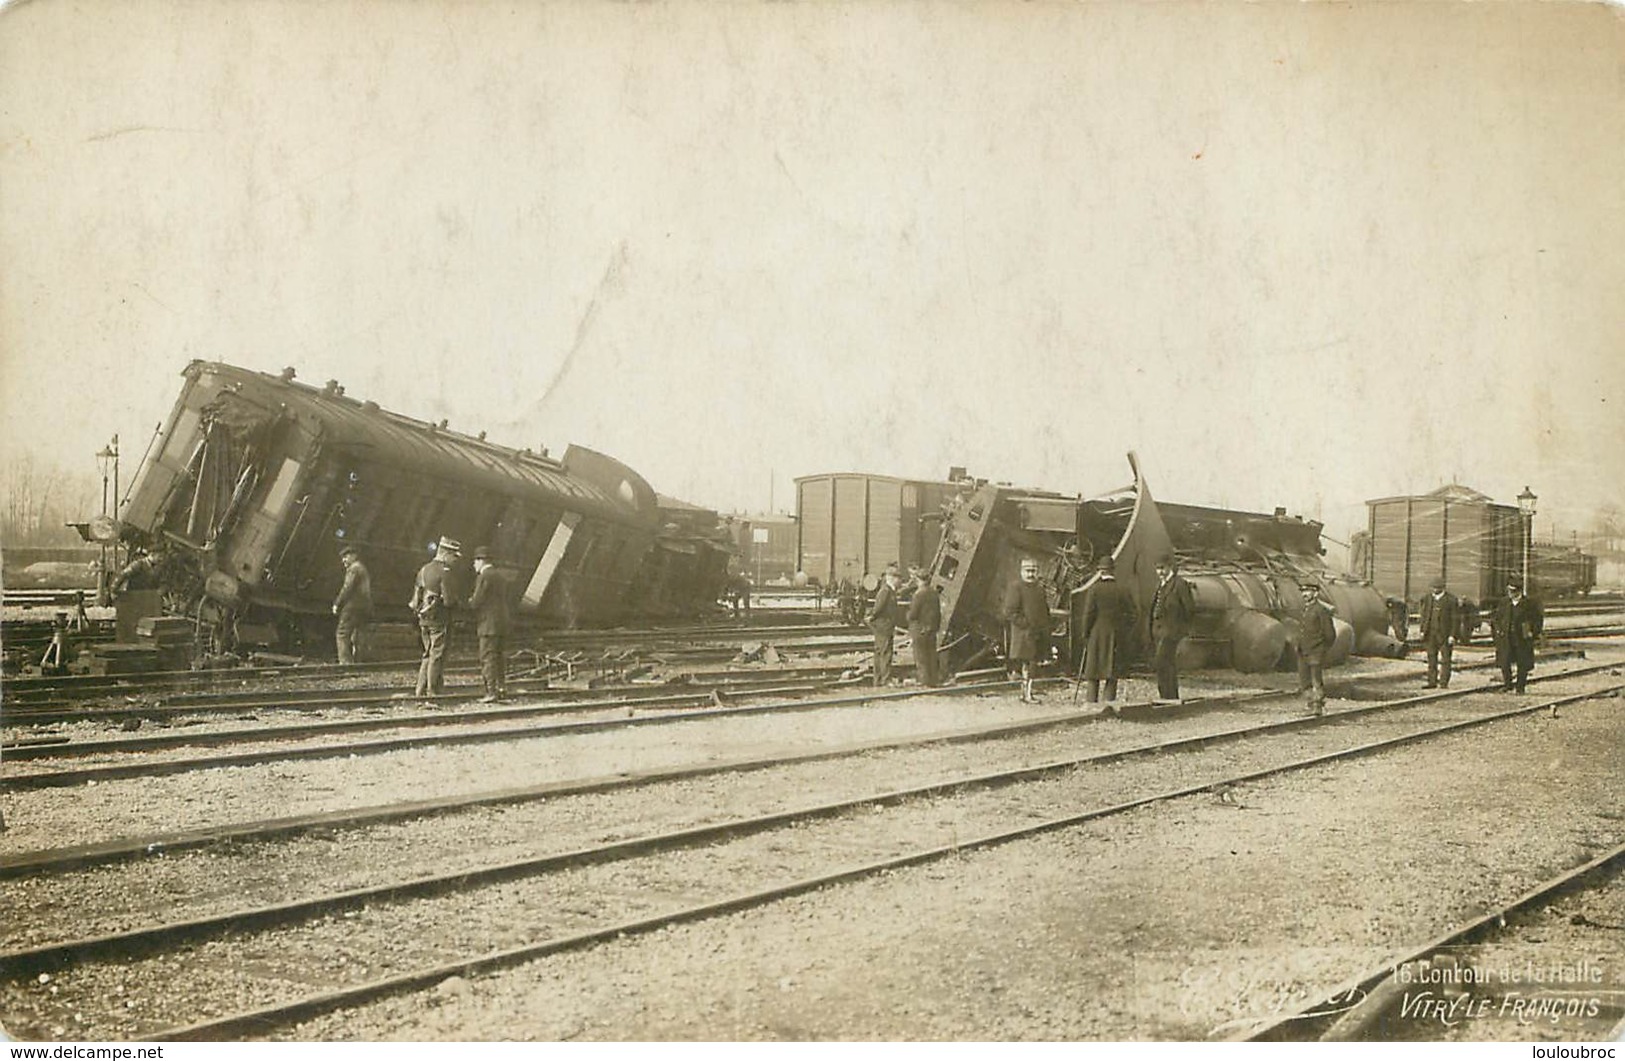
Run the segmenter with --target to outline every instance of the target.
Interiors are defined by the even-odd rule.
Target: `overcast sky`
[[[729,510],[791,506],[791,477],[846,469],[935,478],[957,463],[992,478],[1091,494],[1126,483],[1132,448],[1160,498],[1321,515],[1337,537],[1364,523],[1364,500],[1462,481],[1508,502],[1527,483],[1565,527],[1602,504],[1625,505],[1625,21],[1619,8],[1577,4],[791,3],[34,3],[0,11],[0,447],[94,470],[93,453],[117,430],[131,467],[195,357],[343,382],[351,396],[521,446],[584,444],[624,459],[663,492]]]

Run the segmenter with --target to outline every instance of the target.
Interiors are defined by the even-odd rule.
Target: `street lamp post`
[[[109,478],[114,466],[115,452],[110,444],[95,455],[102,479],[102,493],[101,516],[105,518],[108,513],[108,494]],[[111,575],[109,564],[107,543],[103,540],[100,544],[100,560],[97,593],[97,605],[105,606],[110,603]]]
[[[1517,497],[1518,506],[1524,521],[1523,553],[1522,558],[1522,586],[1524,594],[1532,594],[1532,589],[1529,582],[1529,566],[1532,543],[1533,519],[1535,514],[1537,497],[1527,485]]]

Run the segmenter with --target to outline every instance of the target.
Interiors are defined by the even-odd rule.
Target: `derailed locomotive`
[[[195,616],[206,653],[246,644],[294,647],[329,643],[330,604],[343,576],[335,555],[346,544],[359,547],[372,575],[373,597],[381,619],[405,618],[415,573],[440,535],[490,546],[518,575],[509,582],[517,611],[548,627],[612,626],[643,608],[667,614],[708,607],[720,591],[721,564],[709,554],[727,543],[696,545],[694,529],[664,522],[661,501],[644,478],[616,459],[573,445],[560,457],[502,446],[349,398],[334,381],[319,389],[297,382],[291,369],[274,376],[219,363],[194,361],[152,458],[141,467],[122,515],[119,534],[134,549],[151,553],[167,611]],[[704,560],[704,571],[690,572],[672,556]]]
[[[1334,575],[1324,566],[1319,547],[1320,525],[1276,513],[1272,515],[1157,503],[1151,494],[1133,454],[1128,455],[1134,478],[1132,485],[1092,498],[980,482],[946,504],[942,543],[927,573],[941,594],[945,651],[956,670],[998,655],[1004,632],[1002,604],[1022,560],[1034,559],[1051,609],[1057,653],[1069,662],[1077,659],[1078,613],[1102,557],[1113,557],[1117,575],[1139,609],[1138,650],[1149,646],[1149,605],[1156,586],[1155,565],[1160,558],[1173,557],[1193,588],[1196,611],[1191,632],[1179,647],[1181,667],[1221,666],[1254,673],[1294,665],[1301,605],[1300,585],[1317,584],[1334,608],[1338,638],[1327,662],[1340,663],[1351,654],[1399,657],[1404,647],[1387,635],[1384,600],[1367,584]]]

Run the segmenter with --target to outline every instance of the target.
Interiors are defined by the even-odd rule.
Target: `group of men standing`
[[[1096,578],[1083,596],[1078,640],[1082,651],[1078,677],[1086,685],[1088,702],[1099,702],[1103,683],[1106,703],[1114,702],[1133,653],[1132,640],[1141,616],[1132,593],[1117,580],[1114,560],[1108,556],[1100,562]],[[1177,656],[1179,644],[1189,634],[1196,613],[1194,587],[1178,575],[1173,558],[1167,556],[1156,561],[1156,584],[1149,606],[1149,631],[1159,704],[1180,701]],[[1300,586],[1303,598],[1298,637],[1299,692],[1307,695],[1310,712],[1319,715],[1325,708],[1324,665],[1337,635],[1331,611],[1314,582],[1306,581]],[[1041,589],[1036,585],[1037,563],[1024,559],[1020,579],[1004,607],[1010,627],[1010,659],[1023,661],[1023,700],[1031,700],[1032,630],[1038,622],[1048,626],[1048,614]]]
[[[1506,593],[1491,612],[1491,626],[1502,689],[1522,694],[1525,690],[1529,673],[1533,668],[1535,643],[1543,630],[1544,612],[1538,601],[1525,595],[1520,580],[1511,577],[1506,587]],[[1451,674],[1453,649],[1462,628],[1463,603],[1447,589],[1443,578],[1434,580],[1429,593],[1422,598],[1420,610],[1420,636],[1427,660],[1426,688],[1447,688]]]
[[[913,594],[905,610],[900,599],[902,577],[899,568],[889,566],[883,575],[872,606],[864,618],[875,638],[873,679],[876,687],[891,685],[895,648],[895,633],[899,626],[906,626],[912,644],[918,682],[932,688],[941,684],[938,644],[941,622],[941,607],[938,592],[925,572],[913,572]]]
[[[464,606],[475,615],[483,693],[481,702],[498,702],[506,696],[505,666],[507,641],[512,626],[508,576],[496,565],[493,551],[481,545],[472,556],[475,578],[471,594],[464,595],[457,567],[461,554],[461,542],[442,536],[437,543],[434,556],[417,571],[409,604],[419,630],[422,652],[414,695],[421,698],[444,693],[444,664],[452,611]],[[340,551],[345,577],[331,609],[338,620],[336,636],[339,663],[357,663],[364,653],[373,609],[371,579],[357,546],[346,546]]]

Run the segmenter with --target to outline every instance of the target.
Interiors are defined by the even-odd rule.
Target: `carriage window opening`
[[[267,493],[263,506],[264,512],[274,520],[281,518],[286,510],[294,484],[301,469],[301,463],[291,458],[285,458],[282,463],[270,488]]]

